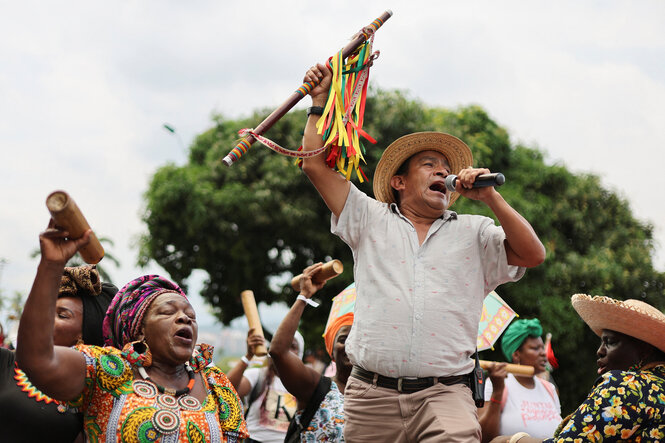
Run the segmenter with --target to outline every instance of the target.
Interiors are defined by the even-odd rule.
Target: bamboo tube
[[[249,290],[241,291],[241,296],[243,308],[250,328],[253,329],[255,334],[264,335],[259,316],[257,307],[254,296],[253,291]],[[255,356],[265,356],[267,353],[267,348],[263,345],[255,347]]]
[[[318,284],[326,281],[339,275],[343,272],[343,263],[339,260],[335,259],[331,261],[324,264],[312,277],[312,283]],[[293,278],[291,282],[292,287],[296,291],[300,291],[300,281],[304,274],[300,274]]]
[[[513,374],[527,376],[534,376],[534,369],[532,366],[513,364],[510,363],[506,365],[506,371]],[[498,362],[487,361],[485,360],[480,360],[480,366],[486,370],[492,367],[493,364]]]
[[[65,191],[54,191],[46,198],[46,205],[53,219],[58,226],[63,228],[68,231],[70,238],[77,239],[81,237],[90,227],[87,221],[73,199]],[[90,236],[90,242],[78,251],[85,262],[91,264],[97,264],[104,256],[104,249],[93,231]]]

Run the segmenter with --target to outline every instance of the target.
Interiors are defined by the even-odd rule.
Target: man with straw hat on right
[[[357,292],[353,327],[346,343],[347,354],[354,366],[345,390],[345,439],[350,442],[389,441],[476,442],[481,440],[476,408],[469,388],[479,320],[485,295],[504,282],[519,280],[527,268],[541,264],[545,257],[545,250],[530,224],[506,202],[494,188],[471,189],[477,176],[490,170],[472,167],[473,160],[470,148],[460,140],[447,134],[430,132],[406,135],[395,141],[385,150],[374,174],[374,199],[367,196],[326,165],[324,155],[303,159],[303,170],[317,189],[332,213],[332,231],[352,248],[354,259],[354,276]],[[313,108],[309,108],[302,149],[309,151],[322,147],[323,141],[316,128],[317,117],[326,101],[331,82],[331,72],[321,64],[307,71],[304,81],[321,81],[311,92]],[[493,211],[501,226],[486,217],[457,214],[447,209],[459,195],[484,202]],[[458,175],[456,192],[447,191],[444,181],[449,174]]]
[[[580,442],[651,442],[665,441],[665,314],[647,303],[632,299],[622,301],[603,296],[591,296],[583,294],[572,295],[572,305],[589,327],[602,339],[597,351],[599,376],[585,401],[561,423],[554,437],[543,440],[533,438],[525,432],[494,438],[491,443]]]

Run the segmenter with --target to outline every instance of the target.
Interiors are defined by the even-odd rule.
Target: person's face
[[[55,320],[53,338],[55,345],[71,347],[75,345],[82,336],[83,309],[82,300],[78,297],[59,297],[56,302]]]
[[[154,361],[160,361],[171,364],[182,364],[191,358],[198,336],[198,327],[195,312],[191,305],[182,295],[170,292],[160,295],[152,302],[143,320],[143,332],[146,342],[150,348]]]
[[[333,345],[332,354],[332,358],[335,362],[338,368],[342,367],[346,367],[350,368],[352,366],[349,360],[345,350],[345,342],[348,336],[351,329],[351,325],[345,325],[340,328],[337,333],[334,340]]]
[[[543,341],[541,337],[527,337],[518,350],[515,351],[513,361],[518,364],[530,366],[534,367],[535,373],[539,373],[546,370],[547,357]]]
[[[610,330],[603,330],[601,336],[601,341],[600,346],[597,351],[598,360],[597,361],[599,375],[612,370],[627,370],[640,361],[640,352],[643,347],[642,342],[624,334]]]
[[[393,177],[391,183],[396,190],[400,191],[400,206],[415,207],[428,212],[434,213],[438,216],[446,210],[450,201],[450,193],[445,186],[445,179],[451,172],[449,164],[445,156],[435,151],[423,151],[411,157],[407,174]]]

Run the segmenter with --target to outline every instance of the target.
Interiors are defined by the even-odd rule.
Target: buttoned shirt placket
[[[425,310],[426,286],[426,280],[425,257],[429,238],[441,228],[444,224],[452,219],[456,219],[456,213],[448,211],[441,217],[434,221],[430,227],[425,239],[421,246],[419,243],[418,235],[412,222],[400,212],[396,204],[391,204],[391,210],[399,216],[403,221],[409,225],[410,234],[409,238],[413,256],[413,303],[414,308],[412,314],[411,335],[408,358],[408,362],[409,370],[417,371],[417,356],[422,354],[422,344],[424,341],[424,334],[423,319]]]

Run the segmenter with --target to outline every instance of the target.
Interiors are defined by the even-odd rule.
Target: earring
[[[207,366],[211,364],[213,355],[214,347],[205,343],[201,343],[197,344],[189,363],[197,372],[203,369]]]
[[[149,347],[145,341],[135,341],[126,344],[122,350],[122,354],[131,366],[142,367],[150,367],[152,363],[152,356]]]

